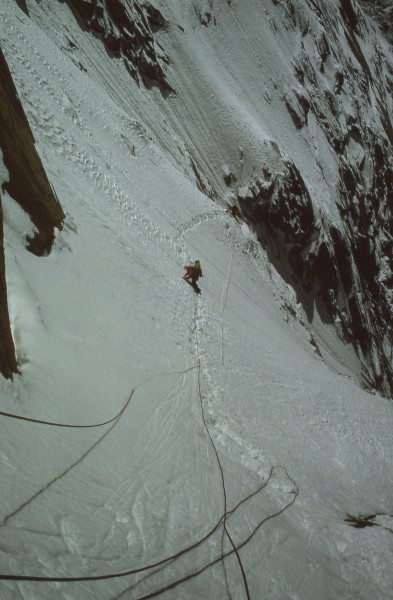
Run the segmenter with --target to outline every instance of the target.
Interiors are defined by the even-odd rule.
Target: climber
[[[197,286],[197,282],[199,278],[203,276],[202,273],[199,260],[198,260],[194,262],[194,265],[185,265],[184,267],[186,271],[185,275],[183,277],[186,281],[190,282],[190,279],[193,286]]]

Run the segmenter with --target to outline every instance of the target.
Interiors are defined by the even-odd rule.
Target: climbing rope
[[[103,575],[89,576],[65,577],[38,576],[15,574],[0,574],[0,580],[28,581],[51,582],[72,582],[95,581],[125,577],[155,568],[170,562],[188,553],[199,546],[204,542],[210,538],[221,525],[225,515],[221,515],[215,524],[202,538],[171,555],[165,558],[155,562],[125,571],[115,572]],[[271,479],[275,467],[272,467],[269,476],[260,486],[237,503],[232,509],[227,512],[225,516],[229,516],[235,513],[239,507],[262,491]],[[232,551],[227,554],[227,557],[234,552]],[[217,562],[222,558],[218,558]]]
[[[233,549],[240,568],[246,594],[247,600],[251,600],[247,579],[242,561],[237,548],[228,530],[226,522],[227,504],[227,496],[224,472],[217,448],[209,429],[206,421],[203,404],[201,386],[201,367],[199,350],[198,332],[196,328],[196,349],[198,361],[198,389],[202,420],[214,452],[220,473],[224,504],[223,533],[221,541],[221,554],[223,555],[224,534],[226,535]],[[228,294],[233,259],[234,251],[234,246],[232,246],[232,251],[223,303],[220,319],[221,329],[221,364],[224,365],[224,344],[223,321],[223,315],[225,310]],[[226,580],[227,580],[224,559],[223,560],[223,566]]]
[[[148,594],[138,598],[138,600],[148,600],[176,587],[181,584],[194,578],[221,561],[235,553],[234,548],[228,552],[221,555],[190,574],[169,584],[168,585]],[[278,517],[291,507],[295,502],[299,494],[299,490],[294,480],[290,477],[286,468],[279,465],[272,468],[271,473],[275,468],[279,468],[285,471],[287,476],[294,486],[294,495],[291,501],[278,511],[277,512],[262,519],[251,532],[250,535],[237,546],[237,550],[239,550],[246,546],[264,524],[274,518]]]
[[[127,400],[119,412],[115,416],[108,420],[103,422],[92,424],[71,424],[55,422],[37,419],[19,415],[2,411],[0,411],[0,416],[4,416],[6,417],[38,424],[57,427],[66,428],[95,428],[103,426],[113,422],[121,416],[126,409],[131,400],[134,393],[135,389],[132,389],[130,394]]]
[[[221,337],[221,362],[224,367],[224,326],[223,317],[226,306],[228,295],[230,279],[232,270],[232,266],[234,253],[234,243],[232,243],[232,250],[227,279],[225,290],[223,298],[223,303],[220,317]]]
[[[198,331],[195,329],[197,363],[186,370],[153,375],[132,389],[127,401],[114,417],[104,422],[86,425],[61,423],[32,418],[1,411],[0,416],[26,421],[32,423],[67,428],[87,428],[100,427],[115,422],[109,430],[76,462],[5,519],[8,520],[47,488],[67,473],[87,455],[111,430],[127,408],[136,389],[142,386],[155,377],[177,374],[184,374],[197,368],[198,391],[202,420],[215,455],[220,474],[223,496],[224,509],[222,515],[205,535],[177,552],[158,561],[124,571],[108,573],[103,575],[64,577],[59,577],[17,574],[0,574],[0,580],[62,583],[96,581],[119,578],[123,578],[159,567],[165,567],[179,558],[188,554],[212,537],[217,530],[222,526],[223,532],[220,555],[183,577],[177,579],[166,586],[140,597],[139,600],[146,600],[157,596],[199,575],[220,562],[224,563],[226,558],[235,555],[241,572],[247,600],[252,600],[245,571],[239,552],[254,536],[259,529],[268,521],[280,515],[294,504],[299,493],[296,483],[289,475],[285,467],[273,466],[266,480],[255,490],[239,501],[232,509],[228,510],[225,477],[218,451],[206,421],[201,386],[201,362],[199,348]],[[294,487],[294,498],[278,511],[262,519],[245,539],[236,545],[227,528],[227,520],[232,517],[241,506],[252,498],[258,495],[268,484],[276,469],[283,469]],[[221,328],[221,363],[209,363],[208,367],[218,364],[224,365],[224,343],[223,316],[227,300],[234,253],[233,246],[220,320]],[[224,533],[228,538],[232,549],[224,553],[223,545]]]

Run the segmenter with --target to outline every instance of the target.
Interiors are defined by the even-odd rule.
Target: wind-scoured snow
[[[13,199],[4,192],[3,199],[8,300],[13,334],[21,373],[10,380],[0,378],[1,412],[68,425],[92,425],[112,419],[132,396],[122,415],[105,426],[85,429],[53,426],[1,416],[0,595],[2,599],[124,600],[159,596],[165,598],[246,598],[246,584],[252,599],[292,600],[393,598],[392,551],[393,410],[391,400],[363,390],[356,376],[359,365],[352,346],[338,340],[333,327],[316,318],[312,329],[292,289],[277,273],[252,230],[225,211],[231,197],[223,176],[233,170],[240,185],[253,179],[253,166],[263,164],[266,146],[276,142],[298,166],[315,203],[333,222],[341,219],[333,198],[338,165],[314,117],[310,114],[311,137],[298,133],[280,92],[293,69],[288,54],[301,47],[301,39],[288,29],[288,37],[275,35],[284,3],[236,2],[152,2],[171,25],[158,36],[170,61],[166,75],[176,94],[165,96],[158,87],[137,86],[120,58],[110,56],[99,38],[83,30],[65,2],[26,0],[29,16],[11,0],[3,0],[0,9],[0,42],[37,143],[37,149],[67,217],[49,256],[40,258],[26,251],[25,238],[33,225]],[[201,297],[181,280],[185,263],[202,261]],[[377,525],[358,529],[344,520],[349,516],[374,515]],[[71,582],[29,581],[22,577],[91,578],[109,575],[106,579]]]

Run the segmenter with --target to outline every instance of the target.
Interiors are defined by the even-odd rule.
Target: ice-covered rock
[[[27,235],[27,247],[32,253],[41,256],[50,252],[55,236],[55,230],[61,228],[65,216],[52,188],[35,146],[35,141],[3,53],[0,49],[0,153],[1,171],[0,175],[1,193],[7,192],[22,208],[29,217],[34,225],[35,232],[31,235]],[[3,235],[3,211],[0,192],[0,367],[1,374],[8,378],[18,371],[14,343],[9,321]]]
[[[96,32],[101,38],[107,49],[117,57],[122,57],[126,66],[133,78],[137,80],[141,79],[146,83],[154,83],[166,90],[173,90],[166,77],[165,71],[169,61],[162,48],[154,36],[154,30],[165,28],[165,20],[159,10],[149,2],[140,3],[133,0],[67,0],[68,4],[74,9],[84,25],[88,30]]]
[[[324,211],[322,201],[318,209],[300,170],[279,150],[280,166],[259,165],[250,181],[240,181],[237,190],[238,202],[246,219],[259,233],[259,239],[268,248],[282,275],[296,287],[300,286],[326,320],[333,322],[342,339],[353,344],[363,368],[365,385],[390,396],[393,392],[393,371],[390,359],[393,341],[392,320],[392,233],[393,163],[392,155],[393,135],[391,94],[393,83],[393,71],[388,56],[377,41],[373,42],[373,23],[358,5],[349,0],[340,0],[337,13],[330,12],[328,2],[312,3],[315,13],[304,28],[305,10],[301,2],[281,2],[283,19],[286,28],[298,33],[302,45],[293,60],[293,79],[285,82],[283,101],[296,128],[308,139],[313,132],[309,120],[319,125],[337,166],[337,179],[330,182],[341,221],[331,222],[331,216]],[[349,53],[342,52],[344,42],[349,49]],[[326,181],[330,177],[320,165]]]

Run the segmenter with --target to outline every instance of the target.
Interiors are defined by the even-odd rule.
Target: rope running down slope
[[[165,565],[189,553],[206,541],[214,534],[221,525],[231,544],[232,549],[224,553],[222,544],[220,555],[197,569],[190,574],[176,580],[166,586],[140,597],[140,600],[146,600],[157,596],[199,575],[207,569],[235,554],[241,571],[247,599],[251,598],[245,570],[238,551],[245,546],[254,536],[264,523],[278,516],[288,509],[296,500],[299,491],[294,481],[289,475],[285,467],[273,466],[266,480],[254,491],[238,502],[232,509],[228,510],[226,489],[223,469],[218,452],[206,422],[204,411],[201,388],[201,365],[198,336],[196,331],[197,364],[185,370],[176,373],[183,374],[197,368],[198,373],[198,391],[203,423],[214,451],[219,469],[222,484],[224,503],[224,511],[213,527],[202,538],[160,561],[125,571],[96,576],[66,577],[33,576],[18,574],[0,574],[0,580],[51,582],[72,582],[95,581],[125,577]],[[239,507],[262,491],[267,485],[276,469],[283,469],[294,487],[294,495],[290,502],[278,511],[261,520],[246,539],[239,544],[235,544],[227,528],[227,519],[234,515]],[[126,402],[118,413],[110,419],[100,423],[84,425],[60,423],[31,418],[0,411],[0,415],[33,423],[66,428],[86,428],[99,427],[113,422],[120,418],[128,406],[136,388],[133,388]],[[220,322],[221,326],[221,362],[212,364],[224,364],[223,331],[223,315],[227,299],[232,266],[234,248],[232,253]],[[138,387],[147,382],[142,382]],[[71,470],[73,464],[67,471]]]

